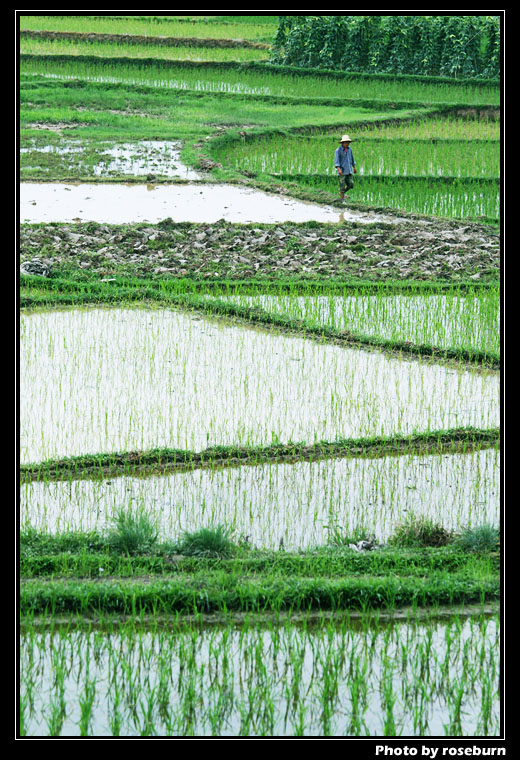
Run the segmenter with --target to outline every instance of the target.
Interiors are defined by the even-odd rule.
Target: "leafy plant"
[[[485,524],[471,528],[466,528],[455,540],[456,545],[468,551],[475,552],[479,552],[490,551],[499,549],[500,541],[500,529],[489,524]]]

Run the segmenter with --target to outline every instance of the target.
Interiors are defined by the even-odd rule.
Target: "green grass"
[[[457,541],[457,535],[423,522],[420,531],[416,520],[412,536],[399,528],[386,546],[362,553],[343,547],[332,541],[330,546],[295,552],[257,550],[245,543],[233,543],[229,528],[223,525],[183,534],[165,543],[141,543],[140,547],[122,557],[120,546],[114,544],[111,533],[68,534],[48,535],[25,529],[21,534],[21,612],[34,614],[76,612],[95,614],[118,612],[122,614],[173,612],[179,613],[240,611],[323,610],[382,608],[418,605],[473,603],[498,598],[499,560],[491,552],[497,544],[482,546],[479,561]],[[126,582],[113,583],[108,576],[114,576]]]
[[[129,555],[150,551],[154,546],[158,538],[158,532],[156,527],[144,511],[134,513],[121,508],[113,520],[113,524],[108,535],[108,543],[111,549],[117,553],[123,553]]]
[[[411,513],[407,518],[406,521],[399,525],[395,533],[389,541],[394,545],[400,547],[429,546],[443,546],[447,545],[453,541],[453,533],[447,530],[441,525],[430,518],[418,517]]]
[[[389,540],[388,546],[361,553],[334,545],[296,553],[257,550],[244,543],[232,543],[228,527],[218,526],[213,529],[202,529],[161,544],[141,545],[140,551],[123,557],[109,534],[64,534],[53,536],[25,530],[21,536],[21,610],[35,614],[73,612],[101,614],[116,611],[125,614],[176,611],[180,613],[239,611],[322,610],[380,608],[390,606],[467,603],[498,598],[498,559],[489,560],[483,555],[494,546],[482,549],[478,563],[452,536],[443,540],[444,548],[430,548],[441,532],[439,526],[403,542],[401,530]],[[126,583],[113,583],[108,576],[126,579]],[[79,575],[96,580],[94,586]],[[141,579],[148,575],[146,585]]]
[[[302,127],[308,124],[324,125],[379,119],[391,116],[410,116],[410,109],[369,109],[369,100],[362,105],[339,103],[336,98],[330,105],[314,105],[306,97],[304,102],[295,101],[288,109],[287,101],[264,95],[249,97],[222,92],[217,93],[178,91],[174,98],[168,89],[141,86],[129,87],[127,83],[100,83],[83,80],[58,81],[35,74],[25,76],[21,74],[20,111],[21,147],[29,147],[32,143],[28,140],[36,140],[38,145],[62,141],[51,132],[31,129],[29,125],[36,122],[52,123],[64,122],[74,128],[66,133],[72,138],[93,139],[120,139],[133,135],[137,138],[152,135],[159,139],[187,139],[195,141],[215,133],[215,126],[222,125],[242,129],[245,123],[255,128],[278,127]]]
[[[209,557],[224,558],[228,557],[236,550],[232,540],[232,530],[228,527],[224,525],[216,525],[218,526],[202,528],[197,531],[185,531],[180,540],[178,546],[179,553],[187,556],[196,557]]]
[[[499,528],[488,524],[477,526],[473,528],[467,528],[460,533],[456,540],[457,546],[469,552],[475,552],[479,553],[494,550],[499,546],[500,540],[500,533]]]
[[[240,16],[218,17],[193,21],[189,20],[180,21],[178,16],[171,18],[158,16],[140,17],[111,17],[105,18],[98,16],[28,16],[20,15],[20,29],[63,31],[86,33],[133,34],[149,36],[190,37],[232,39],[245,39],[270,42],[276,32],[278,25],[277,17],[246,17]],[[263,23],[257,22],[261,18]]]
[[[442,451],[456,450],[465,445],[468,451],[473,446],[495,446],[500,434],[498,429],[481,430],[470,428],[435,431],[410,435],[378,436],[356,439],[339,439],[331,442],[323,441],[312,444],[290,442],[259,446],[217,446],[200,451],[160,448],[136,452],[116,452],[101,454],[89,454],[20,465],[20,476],[22,480],[97,476],[107,472],[130,473],[144,467],[198,467],[230,464],[235,465],[239,462],[260,464],[270,460],[297,459],[303,456],[313,459],[354,453],[364,455],[383,456],[395,453],[409,453],[423,448]]]

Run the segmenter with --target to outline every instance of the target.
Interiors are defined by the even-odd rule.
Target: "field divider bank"
[[[111,42],[120,44],[177,47],[187,46],[205,48],[219,47],[224,48],[246,48],[270,50],[271,44],[241,39],[222,39],[186,37],[151,36],[132,34],[114,34],[94,32],[74,32],[39,30],[20,29],[20,39],[35,39],[95,42]]]
[[[336,457],[381,457],[413,453],[440,453],[470,452],[476,448],[489,448],[498,446],[500,441],[500,429],[494,428],[485,430],[469,427],[407,435],[382,436],[360,439],[340,439],[331,442],[323,441],[312,444],[301,442],[276,443],[260,446],[214,446],[199,452],[179,449],[158,448],[145,451],[134,451],[90,454],[19,465],[20,482],[50,480],[64,480],[116,476],[152,472],[238,466],[245,464],[256,464],[270,462],[316,461]]]
[[[440,574],[430,578],[406,577],[373,577],[369,576],[326,578],[242,577],[238,574],[218,570],[191,575],[181,573],[159,580],[155,579],[73,580],[27,580],[20,584],[20,613],[47,614],[79,613],[86,614],[115,613],[125,615],[184,613],[222,613],[229,611],[265,613],[287,610],[301,612],[313,610],[384,609],[413,605],[420,606],[485,603],[498,600],[500,596],[499,577],[478,581],[453,574]]]

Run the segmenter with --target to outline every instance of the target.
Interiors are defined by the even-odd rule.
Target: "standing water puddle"
[[[82,454],[168,447],[199,451],[214,445],[254,445],[293,441],[306,443],[464,427],[491,428],[499,425],[499,377],[497,373],[455,371],[421,361],[404,361],[378,353],[318,343],[311,340],[207,320],[171,310],[91,308],[21,316],[20,442],[22,463]]]
[[[329,207],[295,200],[279,195],[273,195],[250,188],[219,184],[174,184],[170,185],[108,184],[95,184],[31,183],[23,182],[20,186],[20,222],[25,223],[43,223],[79,221],[118,224],[145,222],[156,223],[168,217],[175,222],[212,223],[221,219],[237,223],[273,223],[313,221],[336,223],[343,221],[355,221],[361,223],[388,222],[402,223],[403,219],[368,212],[342,211]]]
[[[183,164],[180,160],[180,144],[169,141],[144,140],[137,143],[107,144],[97,143],[93,146],[100,156],[100,160],[94,164],[87,158],[89,143],[77,140],[70,140],[58,145],[33,146],[20,149],[20,154],[31,153],[33,159],[40,154],[50,153],[60,156],[74,156],[78,171],[84,176],[89,173],[99,176],[145,176],[153,173],[157,176],[193,180],[200,179],[201,175]]]

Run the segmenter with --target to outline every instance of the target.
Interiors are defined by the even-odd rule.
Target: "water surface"
[[[336,223],[343,220],[369,224],[379,221],[396,223],[404,220],[391,216],[345,209],[341,211],[332,207],[314,204],[256,190],[251,188],[220,184],[181,184],[161,185],[81,183],[75,184],[21,182],[20,187],[20,223],[66,222],[77,221],[117,224],[146,222],[155,223],[170,217],[174,222],[212,223],[221,219],[237,223],[274,223],[314,221]]]
[[[409,623],[359,630],[346,623],[306,630],[286,623],[283,627],[173,631],[164,630],[117,633],[70,631],[52,634],[29,631],[22,634],[20,691],[25,730],[28,736],[78,736],[82,733],[92,736],[339,736],[498,736],[500,729],[500,621],[495,617],[478,619],[454,619],[417,625]]]
[[[499,425],[499,374],[452,369],[422,361],[405,361],[376,352],[318,343],[312,340],[202,318],[170,309],[118,308],[85,308],[22,315],[20,325],[20,438],[22,463],[81,454],[168,447],[199,451],[214,445],[254,445],[278,442],[314,442],[465,427],[491,428]]]
[[[258,548],[277,549],[281,541],[287,550],[305,549],[330,543],[336,532],[345,536],[362,526],[380,541],[386,541],[400,523],[413,515],[425,517],[451,531],[486,524],[498,525],[500,520],[500,454],[494,448],[461,454],[426,455],[408,454],[371,459],[358,457],[289,463],[266,462],[254,465],[188,471],[142,477],[117,477],[105,480],[37,481],[22,484],[20,492],[20,522],[44,532],[106,531],[121,508],[136,513],[143,511],[158,528],[160,540],[177,540],[184,531],[195,531],[212,525],[225,524],[233,530],[235,540],[245,539]]]

